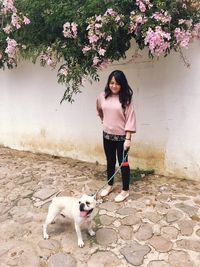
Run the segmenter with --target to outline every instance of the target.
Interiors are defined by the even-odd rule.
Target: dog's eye
[[[89,206],[90,204],[90,202],[86,201],[86,205]]]
[[[79,204],[81,204],[81,201],[79,201]]]

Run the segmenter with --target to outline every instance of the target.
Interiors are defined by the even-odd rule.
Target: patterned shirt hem
[[[117,135],[109,134],[105,132],[103,132],[103,137],[108,140],[113,141],[125,141],[125,135]]]

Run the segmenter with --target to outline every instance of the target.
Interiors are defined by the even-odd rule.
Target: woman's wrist
[[[125,139],[126,140],[131,141],[131,132],[127,131],[126,130]]]

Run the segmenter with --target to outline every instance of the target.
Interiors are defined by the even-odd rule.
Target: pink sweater
[[[134,109],[133,102],[123,110],[123,109],[120,102],[119,101],[119,95],[115,95],[109,96],[106,100],[105,97],[105,93],[103,92],[98,96],[97,101],[97,110],[98,114],[102,121],[103,125],[103,131],[109,134],[120,135],[125,135],[125,132],[128,131],[133,132],[131,133],[136,132],[136,121]]]

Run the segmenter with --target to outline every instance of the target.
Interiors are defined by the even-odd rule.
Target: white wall
[[[138,167],[146,169],[152,168],[161,174],[199,180],[200,162],[200,125],[199,121],[200,105],[199,71],[200,67],[200,42],[195,42],[184,53],[191,64],[191,68],[186,68],[178,53],[173,53],[166,58],[150,61],[143,51],[143,58],[138,60],[134,63],[124,64],[128,59],[110,66],[100,74],[100,83],[86,84],[81,94],[77,95],[73,104],[66,102],[59,104],[64,92],[64,87],[57,84],[56,72],[28,62],[21,62],[17,69],[12,70],[0,71],[0,144],[8,147],[36,152],[41,152],[93,161],[105,162],[102,146],[101,124],[96,115],[95,104],[97,95],[103,90],[109,73],[116,68],[124,71],[134,92],[134,99],[137,118],[137,132],[133,140],[129,158],[132,168]],[[128,53],[128,58],[134,53],[132,48]]]

